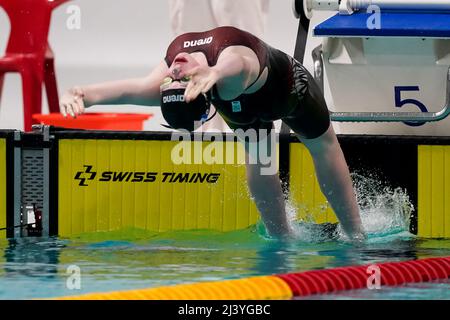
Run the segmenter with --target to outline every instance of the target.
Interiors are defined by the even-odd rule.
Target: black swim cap
[[[163,117],[171,128],[176,129],[184,129],[189,131],[193,131],[199,127],[202,124],[208,120],[208,118],[210,107],[210,102],[202,93],[193,101],[186,103],[184,97],[185,89],[169,89],[163,91],[161,94],[161,109]]]

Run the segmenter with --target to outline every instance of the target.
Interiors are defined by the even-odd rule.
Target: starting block
[[[315,0],[295,0],[295,8],[300,18],[311,18],[311,33],[314,38],[320,38],[322,44],[314,47],[312,54],[314,75],[323,88],[334,121],[351,123],[339,123],[340,133],[397,134],[428,135],[447,135],[450,130],[450,34],[450,1],[436,0],[402,0],[323,1]],[[315,10],[339,11],[338,13],[325,19],[315,20]],[[388,126],[379,122],[394,122]]]
[[[376,12],[369,13],[365,12],[361,13],[355,13],[351,15],[344,15],[338,14],[327,20],[314,28],[314,36],[335,37],[396,37],[423,38],[450,39],[450,9],[448,14],[438,13],[414,13],[408,12],[404,13],[388,12],[384,13],[380,12],[377,18]],[[379,26],[375,25],[379,19]]]

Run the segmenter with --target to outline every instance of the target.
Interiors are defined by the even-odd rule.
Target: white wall
[[[54,12],[50,35],[50,42],[55,53],[57,73],[60,94],[71,86],[145,75],[164,57],[165,49],[172,39],[172,34],[168,17],[168,7],[165,0],[77,0],[60,7]],[[266,37],[264,39],[270,44],[288,53],[293,53],[295,45],[298,22],[292,14],[292,0],[272,0]],[[0,112],[0,128],[23,128],[23,118],[20,78],[13,73],[6,77]],[[154,112],[156,117],[147,122],[145,128],[149,130],[163,130],[158,124],[162,121],[157,108],[133,107],[135,106],[119,107],[100,106],[92,110],[127,112]],[[69,16],[66,11],[72,4],[81,7],[81,30],[69,30],[66,25]],[[0,47],[4,52],[10,25],[4,12],[0,12]],[[46,101],[44,98],[44,110],[47,111]]]

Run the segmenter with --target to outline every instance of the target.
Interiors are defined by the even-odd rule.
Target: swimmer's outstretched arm
[[[239,96],[258,78],[259,70],[259,61],[255,53],[248,48],[242,47],[229,47],[221,53],[216,64],[211,67],[204,65],[199,66],[186,73],[191,79],[186,89],[185,96],[187,102],[193,100],[201,93],[206,93],[216,84],[221,98],[225,100],[231,100]]]
[[[85,112],[85,108],[95,105],[109,104],[113,105],[128,104],[150,106],[159,106],[160,102],[160,85],[167,73],[168,67],[163,60],[147,77],[121,80],[83,86],[77,86],[70,89],[61,97],[60,104],[60,108],[63,115],[70,115],[74,117]]]

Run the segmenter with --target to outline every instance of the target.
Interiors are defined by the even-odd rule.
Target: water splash
[[[414,210],[407,191],[401,188],[394,188],[389,185],[374,175],[353,173],[352,176],[363,226],[368,235],[369,242],[386,241],[391,241],[403,237],[412,237],[413,235],[409,233],[410,217]],[[286,202],[286,209],[289,222],[296,240],[304,242],[320,242],[337,240],[342,241],[349,241],[342,229],[339,225],[329,223],[325,224],[317,224],[312,221],[298,220],[297,215],[298,207],[290,200]]]
[[[297,216],[298,206],[295,205],[291,199],[286,202],[286,211],[290,227],[291,228],[294,240],[301,242],[313,243],[317,243],[335,240],[338,238],[337,228],[337,224],[333,223],[326,223],[318,224],[314,222],[311,218],[299,220]]]
[[[407,190],[397,187],[393,187],[381,180],[377,175],[354,173],[352,176],[355,188],[363,226],[369,237],[369,241],[382,238],[389,239],[406,236],[413,236],[409,232],[411,214],[414,212],[414,207],[409,197]],[[342,230],[338,230],[342,238],[343,233]]]

